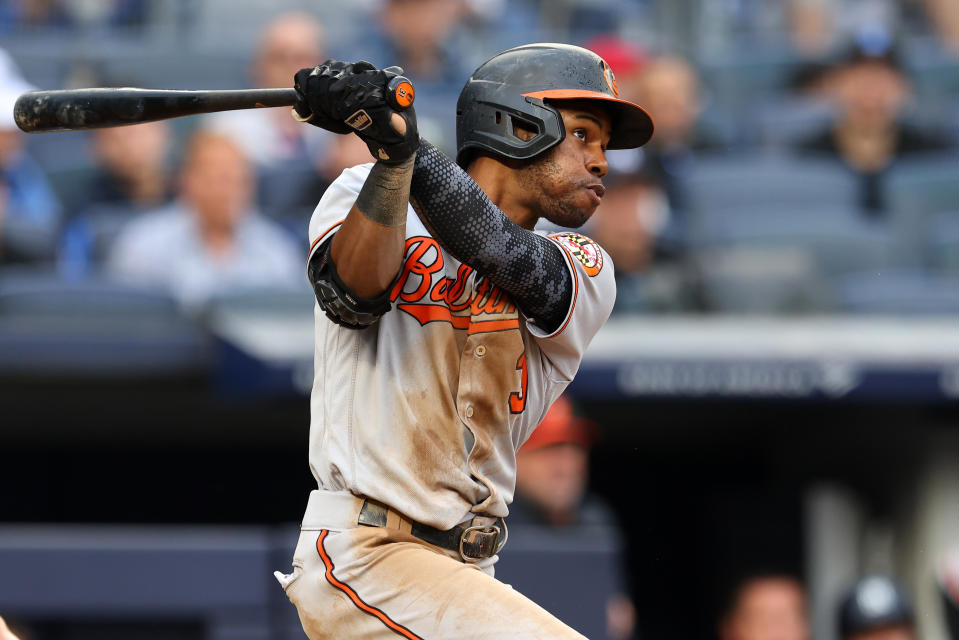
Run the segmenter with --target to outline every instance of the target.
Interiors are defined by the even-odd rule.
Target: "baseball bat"
[[[85,89],[36,91],[21,94],[14,106],[14,118],[20,129],[29,133],[114,127],[198,114],[229,110],[286,106],[293,106],[297,101],[297,91],[291,88],[232,90],[163,90],[132,88],[91,88]],[[414,100],[414,88],[407,78],[396,75],[386,87],[386,96],[391,106],[398,111],[408,108]]]
[[[292,88],[234,90],[161,90],[130,88],[90,88],[86,89],[35,91],[22,94],[15,103],[14,115],[17,125],[26,133],[99,128],[129,125],[196,114],[228,110],[295,105],[298,93]]]

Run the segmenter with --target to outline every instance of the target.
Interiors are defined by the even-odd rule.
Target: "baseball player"
[[[298,118],[338,133],[356,132],[379,161],[346,170],[323,195],[311,220],[308,274],[315,291],[315,377],[311,400],[310,465],[319,487],[310,496],[290,574],[276,573],[310,638],[579,638],[583,637],[492,575],[497,553],[507,540],[506,520],[515,485],[515,453],[574,376],[587,345],[609,316],[615,294],[612,263],[600,246],[579,233],[548,234],[532,231],[540,217],[562,227],[579,227],[590,217],[604,193],[605,149],[641,147],[652,135],[652,121],[640,107],[619,98],[614,76],[605,61],[586,49],[559,44],[534,44],[505,51],[480,66],[464,86],[457,105],[457,155],[455,163],[417,135],[414,109],[396,110],[387,99],[402,70],[331,61],[296,73]]]

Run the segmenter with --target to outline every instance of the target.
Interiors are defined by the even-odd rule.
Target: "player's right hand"
[[[301,98],[294,109],[300,119],[335,133],[355,132],[367,145],[374,157],[387,164],[399,164],[411,157],[420,146],[415,113],[411,105],[398,112],[388,98],[390,82],[399,77],[403,70],[397,66],[380,70],[369,62],[345,63],[329,59],[320,66],[310,69],[301,69],[295,76],[294,86]]]

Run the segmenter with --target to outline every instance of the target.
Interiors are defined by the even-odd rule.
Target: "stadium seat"
[[[735,50],[728,50],[724,54],[700,61],[701,75],[710,90],[710,97],[724,108],[737,113],[745,113],[751,105],[762,99],[781,93],[786,87],[801,63],[794,53],[786,49],[770,49],[766,47],[743,47]]]
[[[758,204],[725,209],[717,208],[699,217],[695,235],[695,246],[703,248],[748,248],[767,251],[773,254],[778,250],[796,250],[808,255],[826,278],[843,273],[897,265],[904,261],[896,236],[888,226],[880,222],[870,220],[849,208],[811,204],[807,206],[782,206]]]
[[[902,241],[912,251],[922,256],[930,239],[932,219],[942,212],[955,211],[959,203],[959,156],[952,154],[935,154],[927,156],[898,162],[890,169],[885,188],[890,210],[889,223],[894,226]]]
[[[889,170],[888,193],[892,209],[898,215],[905,215],[913,225],[917,217],[955,209],[959,199],[959,154],[931,154],[922,157],[899,161]]]
[[[839,309],[845,312],[919,315],[959,313],[959,276],[935,276],[916,271],[890,271],[886,272],[871,272],[846,276],[835,283],[835,300]]]
[[[952,275],[959,276],[959,210],[937,213],[931,217],[927,229],[924,255],[928,257],[928,265],[935,270]]]
[[[709,310],[727,313],[791,314],[825,311],[829,309],[828,288],[813,256],[797,248],[772,249],[764,247],[735,247],[718,247],[697,252],[695,259],[701,272],[704,302]]]
[[[717,156],[696,160],[684,182],[691,207],[700,217],[716,210],[730,210],[738,207],[767,206],[800,208],[805,207],[852,207],[857,200],[858,192],[855,177],[835,162],[800,159],[775,155],[754,156]]]
[[[928,51],[921,55],[914,55],[918,52],[914,51],[910,63],[911,74],[916,86],[917,93],[924,99],[959,98],[959,59],[953,55],[948,55],[938,51]]]
[[[799,141],[826,128],[834,116],[834,109],[827,101],[793,98],[761,99],[754,108],[754,117],[750,119],[758,127],[750,127],[758,138],[758,143],[762,149],[777,151],[787,151]]]

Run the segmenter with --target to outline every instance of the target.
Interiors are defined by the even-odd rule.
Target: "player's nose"
[[[604,177],[609,172],[609,166],[606,158],[605,153],[602,149],[598,148],[588,151],[586,161],[586,169],[592,174],[600,178]]]

